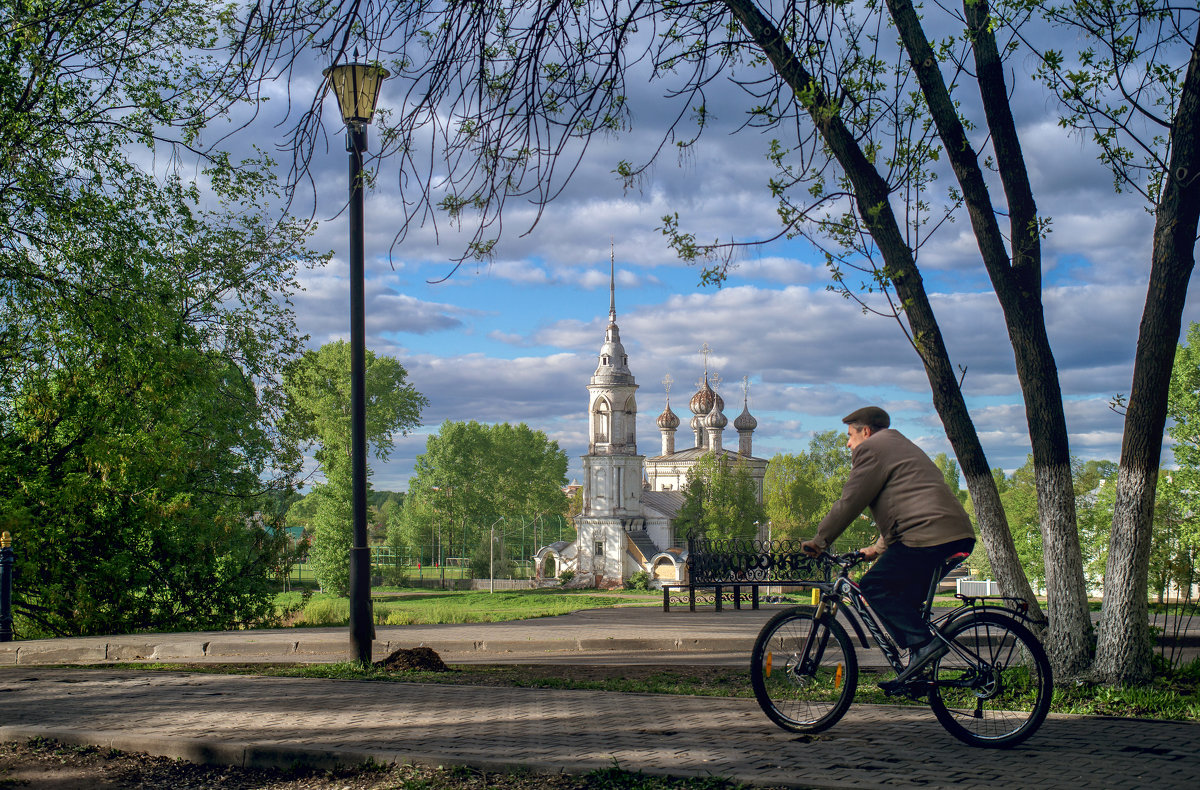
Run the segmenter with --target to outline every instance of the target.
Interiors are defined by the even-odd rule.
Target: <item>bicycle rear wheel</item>
[[[929,695],[930,704],[938,720],[951,734],[971,745],[997,748],[1010,747],[1023,741],[1036,731],[1047,715],[1052,698],[1052,672],[1043,647],[1028,629],[1006,614],[982,611],[951,624],[944,634],[955,647],[933,665],[934,683]]]
[[[769,718],[783,729],[795,732],[819,732],[833,725],[845,714],[854,696],[858,678],[857,659],[848,636],[840,624],[828,617],[814,621],[811,611],[797,608],[783,611],[768,621],[757,637],[751,656],[751,679],[757,701]]]

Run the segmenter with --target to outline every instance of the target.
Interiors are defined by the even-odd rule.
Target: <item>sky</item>
[[[764,239],[779,233],[779,223],[769,190],[768,136],[738,128],[748,102],[734,88],[714,86],[709,97],[716,119],[687,158],[666,153],[631,190],[612,173],[619,160],[645,156],[661,138],[669,113],[657,84],[631,81],[632,130],[592,144],[567,187],[532,226],[537,207],[513,201],[504,216],[505,232],[489,263],[468,263],[445,279],[466,237],[446,222],[413,228],[400,246],[392,243],[401,221],[403,195],[386,161],[366,201],[367,347],[401,361],[414,387],[430,399],[419,428],[396,438],[390,460],[370,459],[373,488],[403,491],[427,439],[446,420],[525,423],[556,441],[569,457],[568,478],[580,478],[586,445],[587,389],[608,321],[610,256],[615,273],[617,319],[638,390],[638,450],[649,457],[661,451],[656,419],[665,406],[664,376],[673,378],[669,403],[684,423],[676,446],[689,446],[687,404],[703,371],[702,345],[710,347],[709,372],[718,376],[730,423],[741,410],[745,377],[750,411],[758,420],[753,453],[760,457],[804,451],[815,432],[844,429],[840,417],[867,403],[889,410],[895,426],[931,454],[951,450],[932,404],[924,372],[895,319],[869,314],[834,291],[821,254],[799,238],[743,250],[723,287],[700,286],[700,268],[680,262],[660,231],[664,215],[678,213],[682,227],[700,238]],[[1083,460],[1118,458],[1123,418],[1108,407],[1113,396],[1129,392],[1138,324],[1146,296],[1153,222],[1138,194],[1116,192],[1090,141],[1060,129],[1055,101],[1026,79],[1015,80],[1013,104],[1039,210],[1052,224],[1044,250],[1046,322],[1060,374],[1072,454]],[[968,222],[962,216],[940,228],[919,254],[925,281],[991,466],[1011,471],[1025,462],[1030,443],[1011,348]],[[299,325],[313,347],[348,336],[346,161],[334,100],[327,99],[325,128],[330,144],[313,159],[319,226],[312,246],[334,251],[328,266],[300,273],[304,290],[293,299]],[[1194,297],[1185,311],[1184,322],[1200,320]],[[385,81],[381,105],[392,99]],[[293,96],[307,88],[293,79]],[[738,441],[730,426],[724,442]],[[939,191],[952,181],[944,172]]]

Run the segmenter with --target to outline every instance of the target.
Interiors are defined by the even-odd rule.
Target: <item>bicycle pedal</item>
[[[930,683],[923,679],[916,679],[899,685],[894,681],[887,681],[877,684],[887,697],[902,698],[917,700],[929,694]]]

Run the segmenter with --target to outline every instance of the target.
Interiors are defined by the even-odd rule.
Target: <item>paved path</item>
[[[560,616],[500,623],[378,627],[372,654],[378,659],[400,647],[429,646],[451,663],[513,661],[527,662],[590,657],[640,656],[648,662],[674,655],[702,658],[720,653],[736,663],[744,662],[763,623],[783,607],[775,606],[722,612],[662,612],[660,608],[623,608],[586,610]],[[348,631],[342,627],[72,638],[0,643],[0,663],[21,665],[143,660],[186,661],[256,661],[321,662],[345,659],[349,652]]]
[[[755,784],[807,787],[1015,787],[1194,788],[1200,785],[1200,725],[1053,715],[1028,744],[1011,751],[972,750],[945,733],[927,708],[856,705],[831,732],[801,738],[774,727],[750,700],[555,690],[508,689],[44,668],[44,664],[144,660],[292,662],[342,660],[349,650],[346,628],[62,639],[0,644],[0,740],[42,736],[205,761],[260,766],[288,766],[299,760],[320,765],[375,759],[491,767],[520,765],[543,771],[584,771],[613,764],[659,774],[724,776]],[[514,623],[379,628],[373,655],[378,659],[396,647],[431,646],[449,662],[743,664],[757,632],[775,608],[756,610],[664,613],[653,609],[596,610]]]
[[[655,774],[723,776],[754,784],[806,787],[1171,788],[1194,790],[1200,780],[1200,725],[1052,716],[1028,744],[1009,751],[972,749],[949,737],[927,709],[856,705],[842,722],[821,736],[797,737],[771,726],[753,701],[578,691],[464,687],[118,671],[8,668],[0,671],[1,740],[39,735],[206,761],[285,767],[297,760],[351,763],[367,759],[485,767],[523,766],[540,771],[584,771],[614,764]]]

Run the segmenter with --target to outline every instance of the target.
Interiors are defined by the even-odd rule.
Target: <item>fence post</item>
[[[5,531],[0,536],[0,642],[11,642],[13,637],[12,594],[12,579],[14,559],[11,536],[9,532]]]

